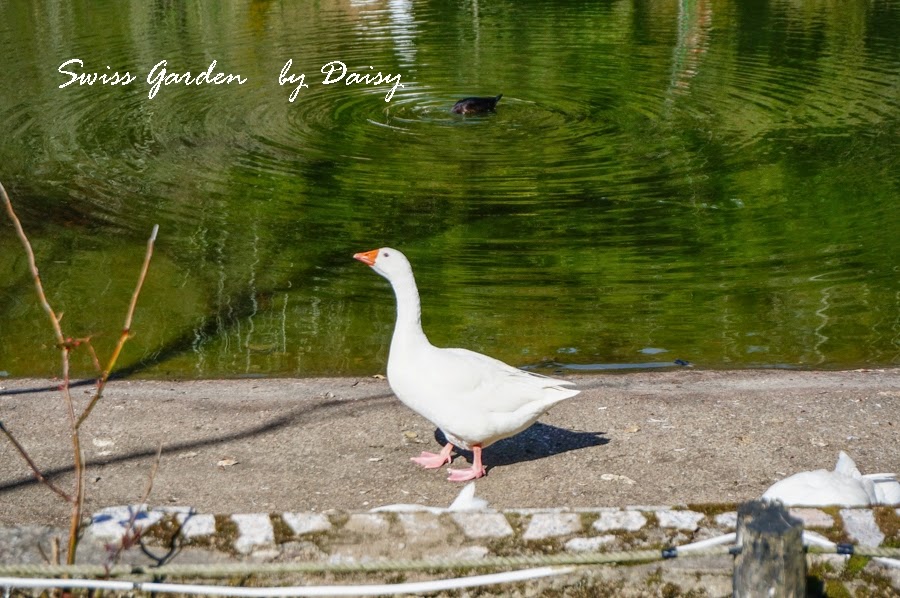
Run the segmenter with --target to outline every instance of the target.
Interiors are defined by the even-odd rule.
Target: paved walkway
[[[683,544],[726,533],[734,526],[734,504],[755,498],[775,481],[797,471],[832,467],[841,449],[851,455],[864,473],[900,471],[900,369],[838,372],[764,371],[723,372],[682,369],[675,371],[573,377],[583,394],[554,408],[533,427],[484,451],[490,475],[476,482],[476,494],[497,511],[465,513],[368,512],[372,507],[400,503],[445,508],[462,488],[445,480],[446,473],[415,468],[408,458],[439,447],[432,426],[395,400],[383,378],[166,382],[115,381],[83,428],[82,443],[88,463],[87,508],[95,517],[80,554],[87,561],[102,562],[121,529],[126,507],[142,497],[158,446],[163,451],[143,523],[157,526],[146,535],[161,543],[179,529],[183,562],[284,562],[434,556],[481,558],[494,555],[616,550]],[[36,482],[9,442],[0,438],[0,563],[39,561],[35,546],[62,532],[69,509],[58,497]],[[68,490],[73,479],[64,405],[49,380],[1,380],[0,416],[52,481]],[[679,559],[635,567],[582,569],[575,577],[541,582],[543,588],[603,588],[618,595],[640,595],[648,587],[661,596],[703,588],[714,595],[730,593],[730,558]],[[810,529],[834,540],[851,540],[870,545],[900,545],[900,513],[893,506],[868,509],[819,509],[798,512]],[[896,572],[871,563],[863,570],[867,579],[900,589]],[[76,386],[73,394],[82,405],[90,398],[88,386]],[[867,584],[860,576],[844,576],[842,584]],[[123,558],[147,560],[132,548]]]
[[[477,482],[477,493],[496,509],[622,507],[627,505],[737,503],[756,498],[775,481],[798,471],[833,467],[839,451],[846,451],[864,473],[900,471],[900,369],[835,372],[766,371],[709,371],[682,369],[674,371],[572,377],[583,393],[553,408],[537,425],[484,451],[488,475]],[[157,448],[162,445],[162,458],[148,503],[155,506],[190,505],[202,513],[359,511],[397,502],[447,507],[462,486],[446,481],[446,471],[422,470],[408,460],[423,450],[438,449],[434,427],[394,399],[383,378],[182,381],[115,381],[83,427],[82,444],[88,464],[87,511],[141,501]],[[71,485],[71,452],[65,408],[48,380],[1,380],[0,407],[4,425],[16,435],[48,477],[67,490]],[[9,442],[0,438],[0,523],[64,525],[68,512],[65,502],[36,482]],[[83,404],[89,399],[88,387],[75,387],[74,396]]]

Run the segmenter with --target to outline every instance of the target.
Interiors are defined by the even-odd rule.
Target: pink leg
[[[457,470],[451,469],[448,481],[466,481],[479,478],[485,475],[486,471],[482,463],[481,455],[482,449],[480,445],[473,445],[472,449],[473,453],[473,463],[470,468]]]
[[[423,451],[419,457],[410,458],[411,460],[425,468],[439,468],[444,464],[452,461],[451,453],[453,449],[452,443],[447,443],[443,448],[439,454],[436,454]]]

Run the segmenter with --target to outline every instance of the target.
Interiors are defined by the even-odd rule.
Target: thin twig
[[[72,502],[72,497],[56,486],[43,476],[36,465],[25,450],[21,445],[4,425],[0,420],[0,429],[8,438],[32,470],[35,477],[38,481],[48,486],[54,492],[68,502]]]
[[[102,374],[102,366],[100,365],[98,357],[92,343],[92,336],[79,339],[74,339],[71,344],[73,348],[77,348],[83,345],[86,347],[95,370],[98,375]]]
[[[74,403],[70,391],[70,383],[69,360],[70,347],[67,343],[62,349],[63,356],[62,360],[63,378],[63,383],[60,389],[64,398],[68,414],[73,452],[73,459],[75,478],[75,488],[70,519],[70,526],[67,559],[67,564],[74,564],[75,562],[81,524],[81,519],[84,501],[84,457],[81,449],[79,432],[76,424]]]
[[[40,303],[50,318],[60,351],[63,374],[63,383],[60,388],[69,414],[71,437],[74,452],[75,490],[71,500],[72,510],[70,526],[69,548],[67,563],[74,564],[84,493],[84,469],[73,402],[69,389],[69,354],[71,347],[62,332],[60,320],[48,302],[42,284],[33,249],[15,212],[5,188],[0,182],[0,194],[26,253],[30,269]]]
[[[160,441],[153,464],[149,473],[146,487],[143,495],[138,504],[138,507],[131,514],[121,539],[113,551],[111,550],[105,566],[108,570],[117,563],[123,551],[128,549],[141,542],[142,530],[135,530],[135,524],[136,520],[141,511],[148,503],[160,462],[162,449],[162,443]]]
[[[89,339],[74,340],[65,338],[60,324],[61,316],[56,314],[47,300],[39,274],[33,249],[15,212],[5,188],[0,182],[0,195],[25,250],[39,300],[51,321],[60,351],[63,383],[59,386],[66,405],[70,427],[75,475],[75,490],[73,495],[68,495],[45,480],[23,448],[4,427],[4,432],[31,467],[37,477],[72,504],[67,560],[68,565],[75,562],[84,501],[84,457],[80,443],[79,429],[101,397],[103,389],[125,343],[129,337],[132,320],[138,297],[148,270],[159,225],[154,225],[147,247],[144,263],[126,315],[124,328],[107,367],[100,373],[95,394],[82,414],[76,419],[75,407],[70,390],[70,351],[85,341],[96,368],[100,370],[99,361]]]
[[[42,306],[47,313],[51,321],[57,340],[57,344],[61,346],[65,345],[65,340],[61,328],[59,319],[51,307],[45,295],[36,262],[34,252],[17,216],[14,211],[11,202],[3,185],[0,182],[0,192],[8,213],[12,221],[18,235],[25,249],[28,261],[38,296]]]
[[[96,404],[100,400],[104,387],[125,343],[129,338],[133,315],[139,295],[148,271],[159,226],[154,225],[148,242],[144,260],[137,284],[132,296],[121,335],[110,359],[97,384],[97,389],[94,395],[75,425],[77,429],[90,414]]]
[[[148,475],[148,479],[144,494],[140,502],[143,504],[147,503],[152,490],[155,478],[161,461],[162,441],[160,441],[151,470]]]

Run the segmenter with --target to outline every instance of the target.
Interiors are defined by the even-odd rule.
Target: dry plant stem
[[[69,389],[69,355],[70,347],[62,332],[59,318],[49,304],[45,294],[32,247],[14,210],[5,188],[0,182],[0,193],[7,211],[26,253],[31,273],[40,302],[51,322],[61,354],[63,377],[63,383],[60,388],[64,398],[69,416],[74,455],[75,483],[75,491],[71,501],[72,505],[72,514],[70,526],[69,551],[67,558],[69,564],[74,564],[83,499],[83,461],[76,423],[74,406]]]
[[[127,312],[123,329],[112,355],[97,384],[97,389],[94,395],[75,425],[77,429],[90,414],[96,404],[100,400],[104,387],[125,343],[129,338],[133,315],[139,295],[148,271],[159,226],[154,224],[147,246],[145,257],[136,287],[132,295],[131,301]]]
[[[49,316],[54,329],[58,345],[62,347],[66,344],[61,328],[59,319],[49,304],[45,295],[31,245],[27,238],[19,220],[14,211],[10,200],[1,182],[0,185],[0,192],[8,213],[12,221],[18,235],[25,249],[29,265],[35,285],[38,296],[42,306]]]
[[[34,475],[38,481],[48,486],[54,492],[68,502],[72,502],[73,498],[56,486],[43,476],[36,465],[21,445],[0,421],[0,430],[4,433],[32,470]]]
[[[151,468],[151,470],[148,476],[148,482],[143,496],[141,501],[141,505],[147,503],[152,490],[155,478],[157,474],[161,458],[162,446],[162,442],[159,442],[154,462]]]
[[[92,359],[93,364],[97,372],[99,373],[101,372],[101,368],[98,357],[89,338],[84,341],[87,347],[90,355]]]
[[[74,404],[70,394],[69,375],[69,346],[65,345],[63,349],[63,383],[61,390],[65,398],[69,418],[75,475],[75,499],[72,503],[67,560],[67,564],[75,564],[84,498],[84,459],[80,444],[80,438],[76,422]]]
[[[126,526],[125,531],[117,547],[110,555],[106,564],[107,570],[117,563],[123,551],[128,549],[141,540],[141,531],[135,531],[135,522],[142,509],[148,502],[161,459],[162,445],[161,441],[158,446],[154,462],[149,473],[147,485],[144,493],[138,504],[138,508],[133,511]]]
[[[90,357],[91,357],[92,363],[98,375],[102,374],[102,366],[100,365],[98,357],[94,348],[91,342],[91,336],[79,339],[71,339],[70,344],[73,349],[75,349],[83,345],[86,347]]]
[[[0,195],[25,250],[37,293],[41,304],[51,321],[61,355],[63,382],[60,387],[66,405],[70,426],[75,475],[75,491],[71,497],[45,480],[23,448],[4,427],[4,432],[31,467],[37,477],[72,504],[67,560],[67,564],[75,564],[84,498],[84,459],[80,444],[79,429],[101,397],[103,389],[129,335],[135,306],[148,270],[159,225],[154,225],[147,247],[144,263],[126,315],[124,328],[106,369],[102,371],[97,383],[97,390],[81,416],[76,418],[75,407],[70,391],[69,354],[72,348],[83,342],[87,342],[95,366],[99,371],[99,364],[89,338],[84,341],[66,339],[61,328],[60,319],[49,304],[40,277],[32,247],[13,208],[5,188],[0,182]]]

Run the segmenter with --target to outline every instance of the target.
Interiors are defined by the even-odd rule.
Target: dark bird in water
[[[458,100],[450,112],[460,114],[481,114],[493,111],[503,94],[500,94],[495,97],[471,97]]]

